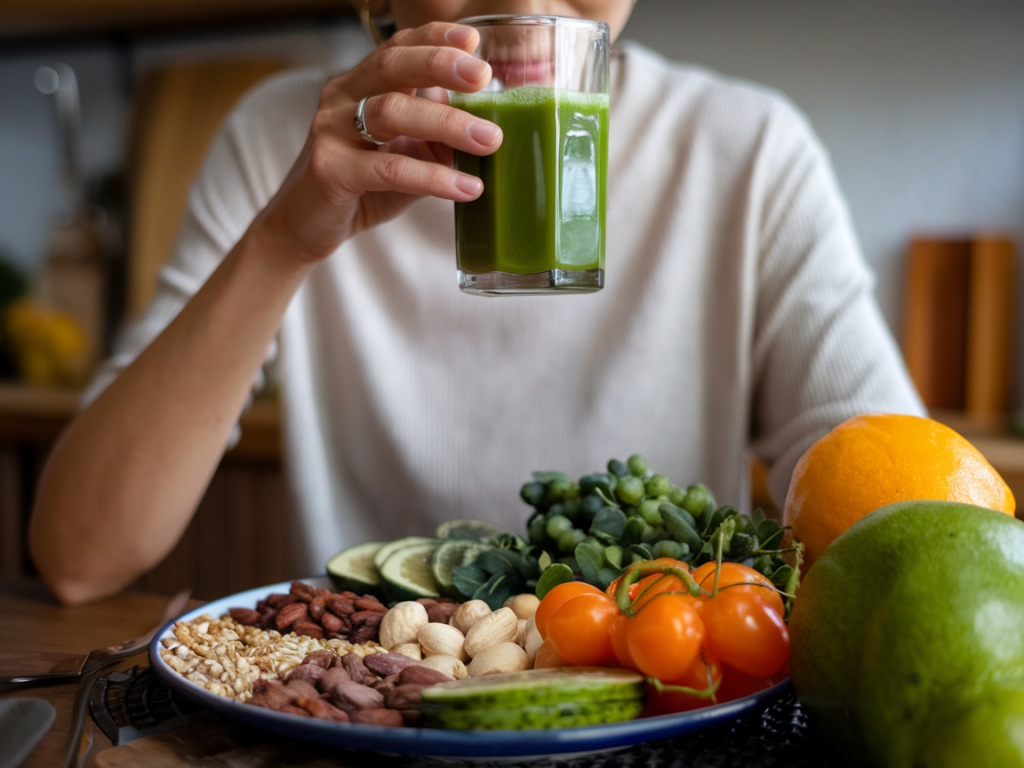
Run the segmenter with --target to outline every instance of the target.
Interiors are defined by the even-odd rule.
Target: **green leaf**
[[[738,532],[731,537],[731,541],[729,549],[730,560],[739,561],[746,560],[753,551],[754,540],[752,536],[746,533]]]
[[[649,560],[653,559],[653,554],[651,550],[648,546],[637,543],[629,546],[627,550],[630,561],[643,560]]]
[[[502,574],[506,574],[510,575],[516,572],[516,568],[512,562],[508,552],[500,549],[488,549],[477,556],[473,562],[474,566],[485,571],[490,575]]]
[[[625,514],[619,509],[609,507],[605,507],[596,515],[592,524],[589,532],[593,535],[603,534],[614,539],[618,539],[622,537],[624,527],[627,519]]]
[[[603,590],[606,590],[610,584],[624,572],[625,569],[608,567],[605,567],[600,569],[597,575],[597,579],[594,585]]]
[[[780,567],[769,577],[773,584],[779,589],[783,591],[787,591],[790,579],[793,574],[793,568],[788,564]]]
[[[510,596],[519,592],[513,585],[509,576],[505,574],[497,574],[492,577],[473,594],[473,599],[480,599],[487,603],[493,612],[498,610]]]
[[[780,545],[786,529],[782,527],[774,520],[765,520],[757,526],[757,537],[759,541],[759,547],[762,551],[776,548]]]
[[[612,545],[604,548],[604,557],[606,562],[611,566],[615,568],[622,568],[622,560],[624,552],[622,547],[617,545]]]
[[[594,491],[608,507],[619,508],[619,504],[618,501],[607,494],[600,488],[595,488]]]
[[[647,525],[643,519],[639,517],[628,518],[623,528],[622,539],[628,542],[636,544],[641,542],[645,530]]]
[[[569,476],[566,473],[558,471],[535,471],[530,474],[534,480],[543,483],[549,483],[555,480],[570,480]]]
[[[578,545],[575,550],[574,555],[577,562],[582,573],[584,580],[588,583],[596,586],[599,572],[604,564],[603,548],[595,544],[585,542]]]
[[[486,583],[490,576],[486,571],[473,565],[462,565],[456,566],[452,569],[452,575],[454,586],[461,594],[466,599],[470,599],[479,588]]]
[[[551,589],[560,584],[570,582],[574,580],[574,575],[571,568],[567,565],[560,563],[555,563],[543,571],[538,581],[535,593],[537,598],[542,600]]]

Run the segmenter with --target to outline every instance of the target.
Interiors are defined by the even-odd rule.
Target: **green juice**
[[[458,270],[473,275],[498,272],[520,275],[562,270],[574,272],[604,270],[608,121],[609,95],[529,86],[492,94],[454,94],[451,104],[497,124],[503,130],[503,143],[493,155],[482,157],[456,151],[455,168],[483,179],[484,191],[476,201],[455,204]]]

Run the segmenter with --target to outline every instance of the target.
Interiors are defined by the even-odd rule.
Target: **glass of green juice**
[[[492,65],[492,81],[482,91],[473,94],[449,93],[450,104],[497,124],[503,131],[503,143],[493,155],[482,157],[463,152],[455,153],[455,168],[483,179],[484,191],[476,201],[455,204],[455,216],[458,280],[461,290],[470,294],[497,296],[595,292],[601,289],[604,280],[609,84],[608,67],[609,27],[602,22],[552,16],[497,15],[473,17],[458,22],[478,29],[481,41],[474,55]]]

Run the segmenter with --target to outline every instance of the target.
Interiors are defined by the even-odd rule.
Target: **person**
[[[45,467],[30,526],[30,548],[41,575],[61,601],[74,604],[114,593],[160,561],[183,533],[220,459],[262,366],[278,349],[285,448],[305,557],[301,572],[316,572],[329,554],[349,544],[430,531],[440,520],[472,516],[521,531],[527,518],[517,490],[535,468],[584,474],[637,451],[677,483],[706,482],[721,501],[740,505],[746,491],[749,451],[767,463],[772,494],[781,504],[795,461],[812,442],[847,417],[866,411],[923,412],[872,295],[872,284],[825,152],[799,112],[774,92],[666,60],[634,43],[617,44],[612,60],[605,289],[591,295],[490,300],[461,294],[456,287],[452,203],[479,197],[483,182],[452,167],[453,150],[486,156],[503,140],[497,126],[429,97],[439,89],[474,93],[488,82],[489,66],[471,55],[479,35],[455,20],[489,12],[543,13],[606,20],[615,40],[632,10],[632,0],[392,0],[390,10],[398,32],[347,73],[302,70],[274,77],[249,95],[227,121],[194,186],[175,250],[152,305],[99,378],[91,400],[65,432]],[[365,97],[365,128],[381,147],[361,137],[353,117]]]

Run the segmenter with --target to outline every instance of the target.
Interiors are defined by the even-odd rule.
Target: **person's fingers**
[[[354,99],[395,91],[437,87],[460,92],[476,92],[490,81],[491,69],[487,63],[453,47],[423,46],[394,46],[377,50],[349,73],[338,78],[329,90],[338,90]]]
[[[364,106],[364,122],[368,132],[377,140],[386,142],[399,136],[406,136],[431,142],[443,143],[455,149],[479,155],[492,154],[500,145],[502,137],[501,130],[491,122],[476,117],[462,110],[398,92],[392,92],[381,95],[370,97]]]
[[[450,46],[472,54],[479,44],[479,33],[473,27],[443,22],[433,22],[416,28],[401,30],[395,33],[381,48],[404,46]]]
[[[413,158],[405,155],[386,152],[361,152],[352,168],[353,179],[360,190],[368,192],[397,192],[417,196],[433,196],[458,202],[466,202],[477,198],[483,190],[483,183],[479,178],[436,163]]]

